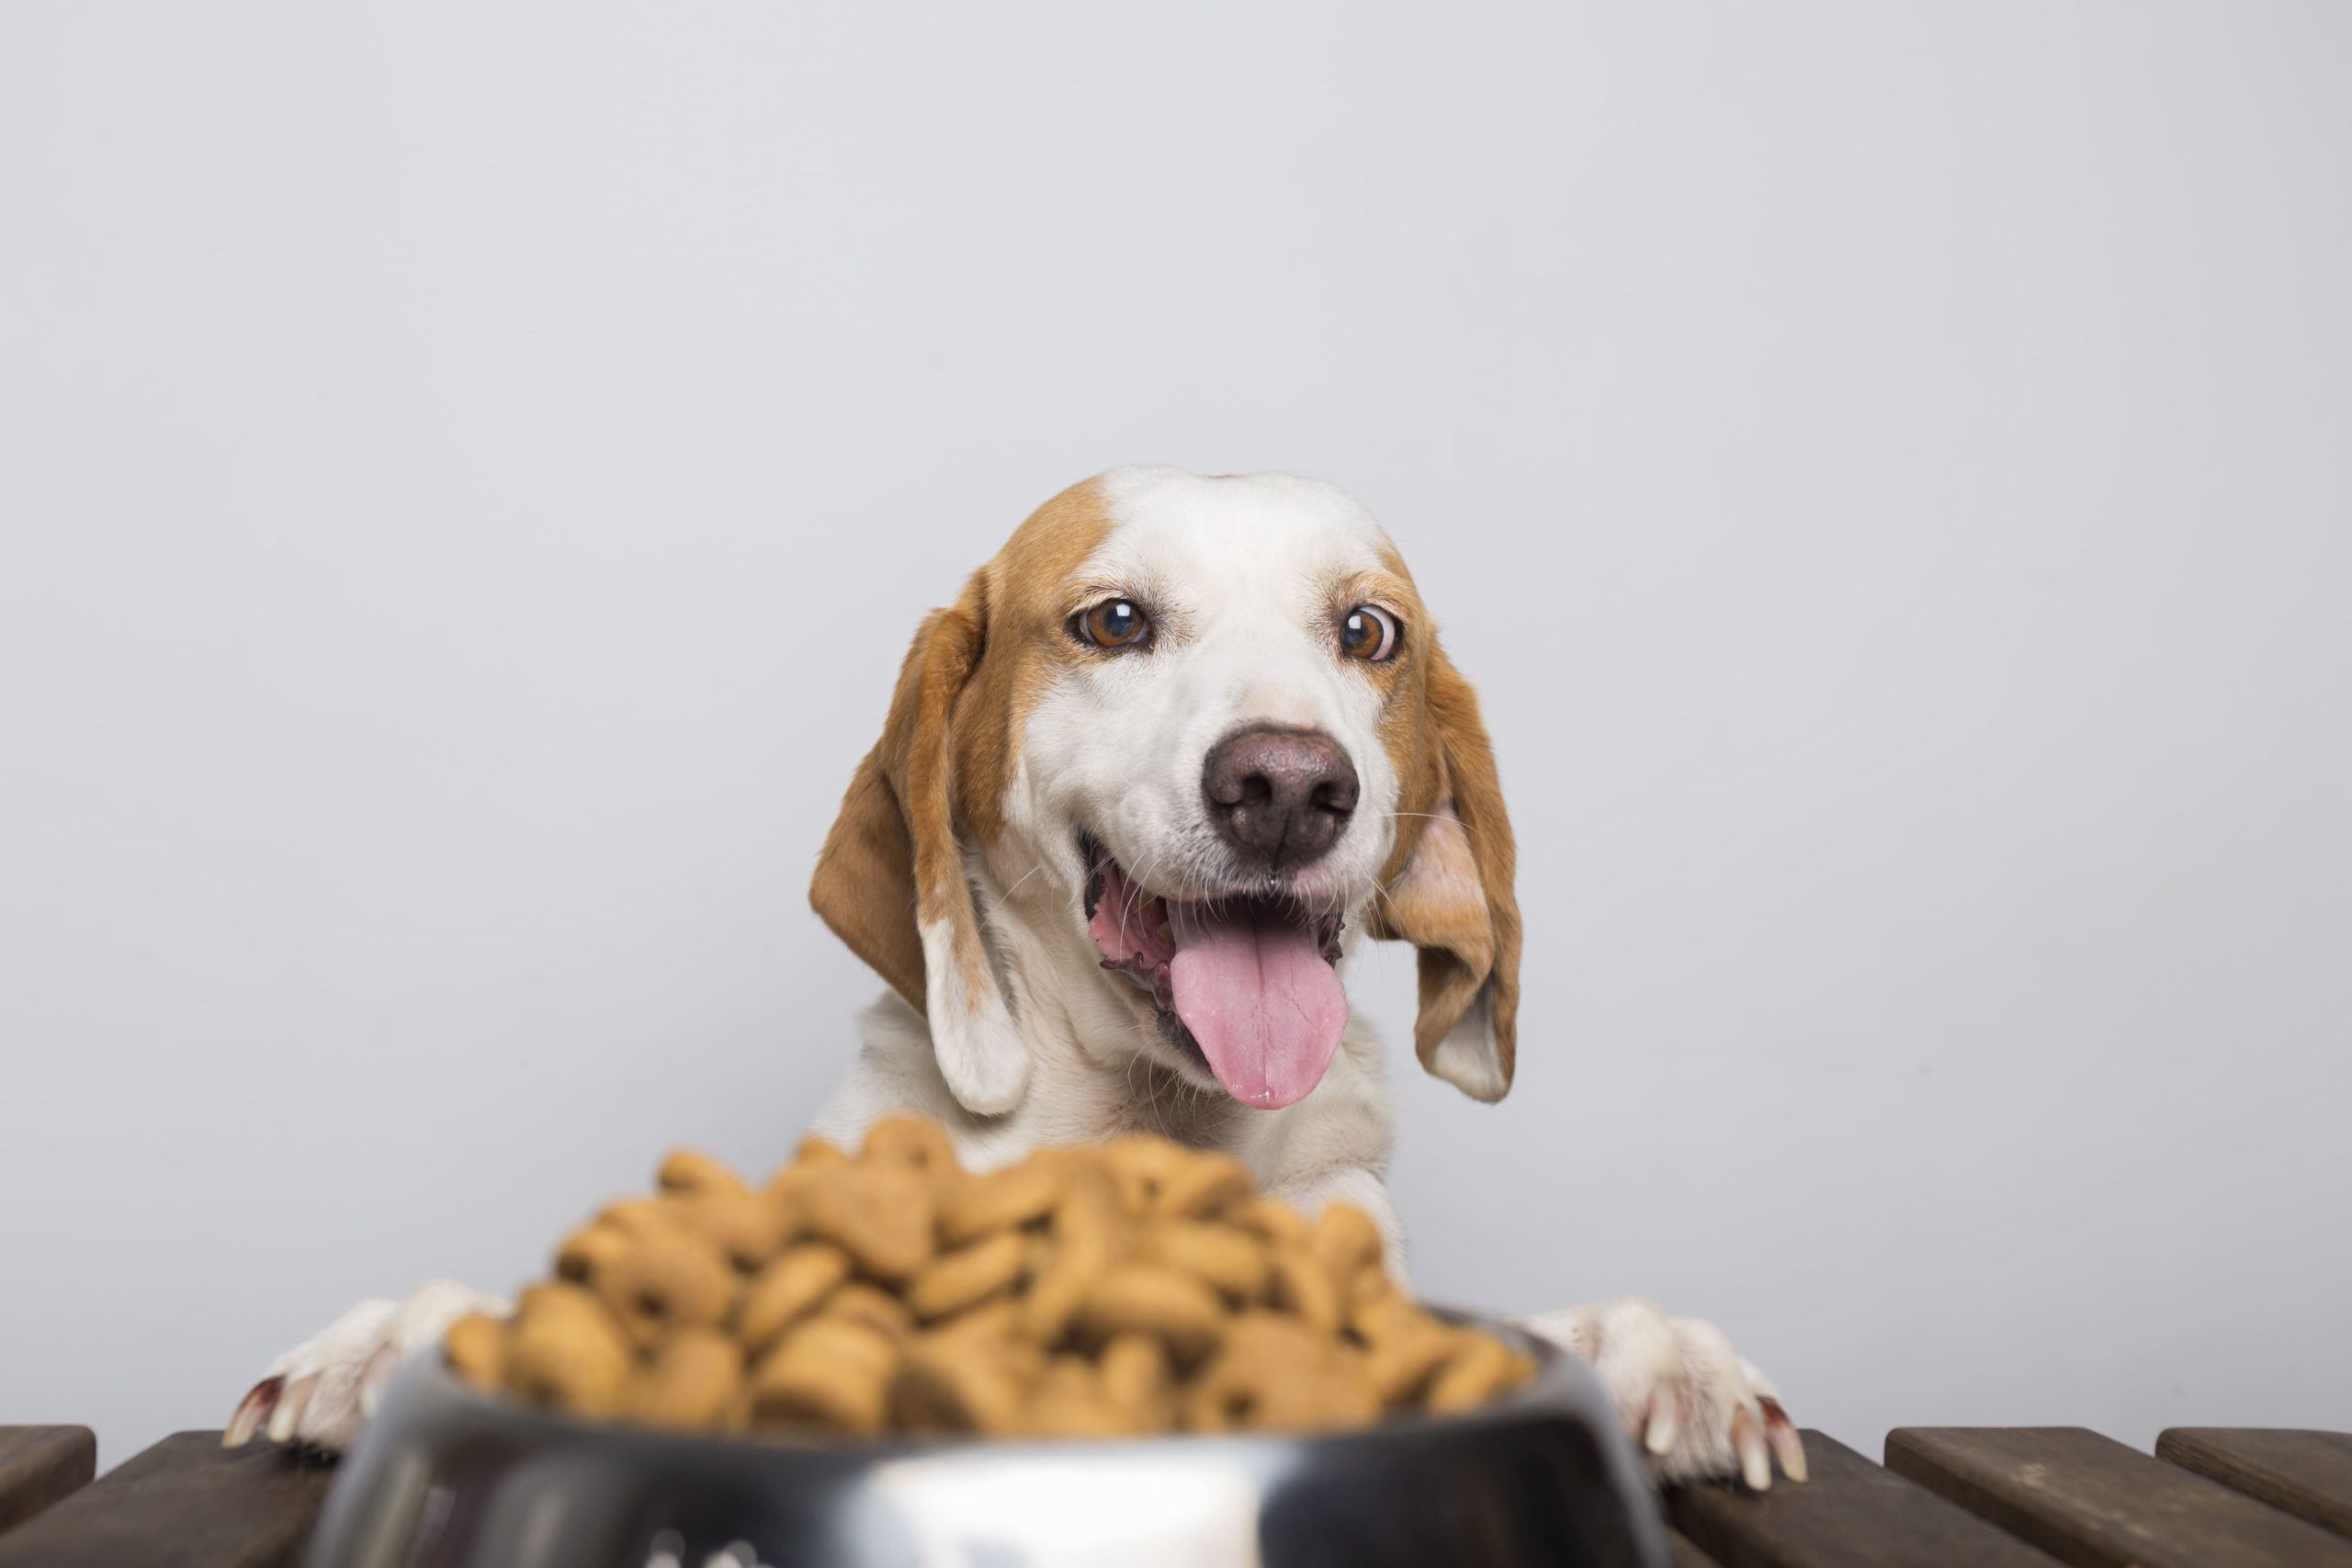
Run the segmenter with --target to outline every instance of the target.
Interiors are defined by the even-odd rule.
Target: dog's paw
[[[1628,1299],[1526,1318],[1521,1326],[1564,1347],[1591,1365],[1626,1427],[1646,1452],[1658,1479],[1668,1483],[1740,1477],[1755,1491],[1770,1488],[1774,1455],[1790,1480],[1803,1482],[1807,1474],[1802,1441],[1770,1382],[1711,1325],[1695,1319],[1669,1318],[1646,1300]]]
[[[223,1434],[224,1447],[240,1447],[260,1433],[272,1441],[334,1452],[346,1448],[374,1407],[386,1382],[409,1354],[438,1344],[447,1328],[458,1318],[476,1311],[503,1315],[508,1310],[506,1303],[445,1280],[425,1283],[404,1301],[367,1301],[347,1310],[316,1336],[278,1359],[238,1404]]]

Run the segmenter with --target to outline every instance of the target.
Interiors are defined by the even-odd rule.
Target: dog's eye
[[[1340,641],[1342,653],[1349,659],[1368,662],[1382,662],[1395,656],[1401,639],[1401,627],[1396,616],[1375,606],[1365,604],[1353,607],[1340,619]]]
[[[1076,617],[1075,628],[1082,640],[1105,649],[1124,649],[1140,646],[1148,638],[1151,625],[1140,607],[1128,599],[1111,599],[1095,605]]]

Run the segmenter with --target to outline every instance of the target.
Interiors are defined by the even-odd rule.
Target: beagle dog
[[[1156,467],[1114,470],[1046,501],[914,636],[877,742],[858,766],[819,858],[810,895],[817,914],[891,989],[862,1016],[860,1055],[814,1130],[848,1147],[882,1114],[915,1110],[945,1122],[969,1166],[999,1167],[1037,1146],[1148,1130],[1235,1155],[1267,1190],[1309,1209],[1342,1198],[1377,1219],[1401,1276],[1402,1243],[1384,1184],[1392,1133],[1380,1042],[1350,1010],[1342,985],[1350,956],[1366,939],[1410,942],[1419,956],[1415,1052],[1424,1068],[1482,1102],[1501,1100],[1513,1081],[1521,936],[1510,825],[1476,694],[1445,654],[1399,552],[1366,511],[1336,486],[1283,475],[1209,478]],[[1664,1479],[1743,1474],[1753,1487],[1805,1472],[1801,1444],[1768,1382],[1712,1327],[1629,1299],[1526,1320],[1590,1362]],[[464,1311],[504,1303],[437,1281],[403,1303],[365,1303],[276,1365],[239,1408],[227,1434],[334,1448],[348,1440],[392,1367]]]

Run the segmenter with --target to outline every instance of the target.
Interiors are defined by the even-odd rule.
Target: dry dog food
[[[1394,1411],[1463,1411],[1525,1382],[1532,1364],[1496,1338],[1432,1317],[1390,1282],[1376,1226],[1359,1209],[1335,1203],[1313,1220],[1257,1192],[1231,1158],[1142,1135],[1094,1147],[1048,1148],[1007,1169],[967,1174],[938,1123],[903,1115],[876,1122],[856,1156],[813,1138],[761,1190],[706,1156],[679,1151],[661,1166],[658,1195],[614,1203],[559,1247],[553,1279],[526,1290],[513,1318],[468,1317],[447,1334],[446,1358],[470,1382],[575,1416],[704,1432],[790,1427],[863,1436],[888,1431],[1045,1437],[1114,1437],[1173,1431],[1310,1430],[1363,1425]]]

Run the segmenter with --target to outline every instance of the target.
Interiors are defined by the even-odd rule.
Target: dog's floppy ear
[[[958,705],[985,649],[988,615],[985,574],[974,574],[956,605],[932,614],[919,630],[900,671],[882,737],[860,764],[820,856],[810,890],[811,904],[827,926],[927,1018],[942,1073],[958,1102],[977,1115],[1011,1111],[1026,1090],[1029,1059],[983,943],[979,918],[956,834],[954,727]]]
[[[1513,1081],[1521,920],[1514,894],[1515,846],[1489,742],[1473,689],[1433,644],[1425,684],[1422,752],[1407,780],[1397,841],[1370,926],[1374,937],[1408,941],[1418,949],[1419,1008],[1415,1034],[1417,1055],[1426,1069],[1483,1102],[1501,1100]]]

